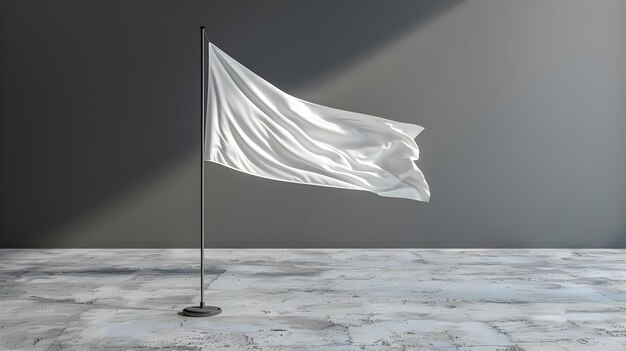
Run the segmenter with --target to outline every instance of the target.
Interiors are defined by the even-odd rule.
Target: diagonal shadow
[[[324,2],[283,0],[267,1],[189,1],[108,1],[86,2],[73,0],[60,2],[36,1],[3,1],[2,56],[0,69],[2,117],[1,230],[0,247],[37,247],[50,232],[125,193],[155,174],[162,172],[178,160],[187,158],[199,148],[199,60],[198,27],[204,23],[212,40],[229,54],[286,91],[296,89],[324,75],[330,75],[408,30],[416,28],[462,0],[426,1],[408,1],[345,0]]]

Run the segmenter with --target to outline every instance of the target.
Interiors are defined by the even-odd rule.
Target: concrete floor
[[[194,250],[0,250],[0,350],[118,350],[160,349],[175,350],[287,350],[292,349],[339,350],[626,350],[626,250],[322,250],[207,250],[207,302],[223,307],[223,315],[207,319],[186,318],[177,314],[183,307],[198,302],[198,252]]]

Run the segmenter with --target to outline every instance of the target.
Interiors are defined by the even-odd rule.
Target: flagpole
[[[204,234],[205,230],[205,188],[204,184],[205,176],[205,164],[204,160],[206,116],[205,69],[205,62],[207,37],[204,26],[200,26],[201,48],[201,122],[200,165],[200,183],[201,193],[200,210],[201,214],[200,237],[200,305],[187,307],[183,311],[184,316],[197,317],[206,317],[218,315],[222,312],[221,307],[209,306],[205,306],[204,295],[204,256],[205,238]]]

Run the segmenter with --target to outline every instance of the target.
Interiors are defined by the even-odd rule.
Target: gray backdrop
[[[207,247],[626,247],[626,2],[618,0],[336,1],[54,1],[6,0],[2,2],[0,82],[2,116],[1,247],[195,247],[199,225],[199,42],[199,25],[205,25],[213,42],[239,61],[288,93],[317,103],[419,124],[427,128],[417,139],[423,156],[418,163],[432,187],[431,203],[379,197],[370,193],[283,183],[257,178],[211,164],[207,165]]]

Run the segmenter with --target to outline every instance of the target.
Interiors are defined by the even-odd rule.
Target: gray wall
[[[369,193],[282,183],[249,176],[210,163],[207,167],[207,247],[626,247],[626,2],[618,0],[438,1],[57,1],[2,1],[0,81],[2,114],[1,247],[195,247],[199,220],[198,142],[199,108],[198,26],[205,25],[213,42],[252,70],[289,93],[317,103],[419,124],[427,129],[417,138],[423,156],[418,163],[432,187],[431,203],[384,198]]]

